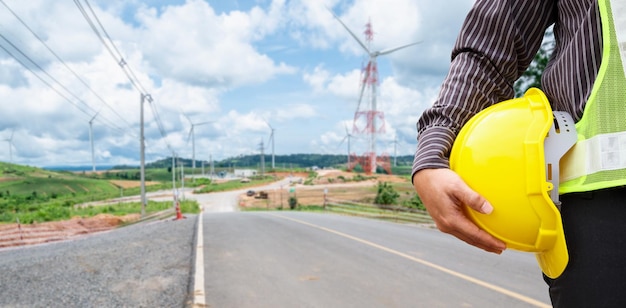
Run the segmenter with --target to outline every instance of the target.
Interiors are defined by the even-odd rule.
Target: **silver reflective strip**
[[[603,171],[622,169],[626,168],[626,132],[618,132],[614,133],[597,135],[589,139],[578,141],[573,150],[567,154],[567,164],[562,165],[560,182],[571,180],[585,175]]]
[[[619,46],[620,54],[622,62],[622,66],[624,70],[624,74],[626,75],[626,1],[622,0],[611,0],[610,2],[612,14],[614,21],[616,35]]]

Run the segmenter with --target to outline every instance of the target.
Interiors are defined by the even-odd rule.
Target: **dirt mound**
[[[85,218],[75,217],[69,220],[56,222],[35,223],[27,225],[21,224],[6,224],[0,225],[0,248],[29,245],[69,239],[77,236],[110,230],[124,223],[135,221],[140,218],[140,214],[131,214],[124,216],[116,216],[108,214],[100,214],[93,217]]]

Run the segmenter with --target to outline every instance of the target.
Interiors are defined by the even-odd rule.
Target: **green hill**
[[[85,177],[68,172],[57,172],[45,170],[38,168],[0,162],[0,222],[15,222],[18,217],[22,223],[28,223],[34,221],[45,221],[69,218],[74,204],[93,200],[97,200],[119,196],[120,192],[118,188],[106,180],[98,180]]]
[[[119,189],[107,181],[98,180],[92,179],[66,172],[59,172],[49,171],[34,167],[24,166],[0,162],[0,199],[13,196],[28,199],[37,198],[44,199],[61,197],[66,195],[89,194],[112,193],[118,193]]]

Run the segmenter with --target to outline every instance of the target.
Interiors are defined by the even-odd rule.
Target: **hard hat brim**
[[[545,275],[553,279],[559,277],[565,270],[569,261],[569,257],[564,233],[561,221],[557,221],[560,227],[556,228],[557,232],[554,246],[549,250],[536,253],[536,257],[539,265]]]

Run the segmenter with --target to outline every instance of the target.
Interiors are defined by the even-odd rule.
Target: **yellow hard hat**
[[[470,119],[460,131],[453,146],[450,157],[450,166],[470,187],[488,200],[495,210],[489,215],[482,214],[468,207],[464,207],[466,215],[483,230],[506,243],[508,248],[535,253],[541,269],[548,277],[555,278],[561,275],[569,260],[559,208],[558,192],[559,160],[575,143],[577,139],[574,123],[570,115],[564,112],[552,111],[546,96],[538,89],[533,88],[527,91],[523,97],[502,102],[489,107],[480,112]]]

